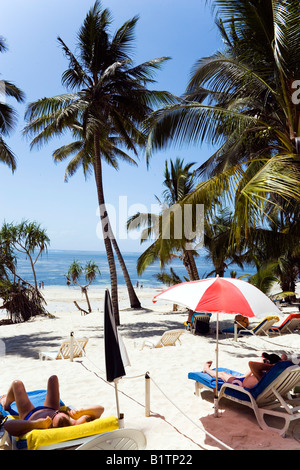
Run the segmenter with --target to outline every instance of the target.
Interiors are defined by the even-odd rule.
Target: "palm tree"
[[[295,292],[296,282],[300,274],[299,221],[299,215],[300,205],[283,204],[280,208],[272,206],[270,209],[271,220],[263,227],[253,231],[250,238],[247,240],[248,250],[247,255],[248,261],[252,261],[256,266],[258,274],[273,271],[273,275],[281,287],[283,296],[285,292],[287,298],[295,295],[291,292]]]
[[[38,288],[36,279],[35,266],[42,252],[46,251],[49,240],[44,229],[43,229],[35,222],[30,222],[24,221],[17,225],[4,223],[0,230],[0,296],[3,300],[3,304],[1,308],[6,310],[10,315],[10,320],[16,322],[25,321],[35,315],[46,314],[45,306],[46,302]],[[17,257],[18,253],[22,253],[30,263],[34,279],[34,285],[21,277],[17,271]]]
[[[161,269],[173,259],[177,258],[181,259],[187,271],[190,280],[194,280],[199,279],[199,277],[194,257],[199,255],[196,250],[190,248],[188,244],[191,242],[188,238],[185,232],[186,227],[184,217],[184,209],[180,204],[187,194],[193,189],[194,183],[194,172],[190,171],[194,163],[184,164],[184,161],[177,158],[175,162],[170,161],[170,170],[168,166],[168,161],[165,162],[164,180],[163,184],[166,188],[163,193],[164,200],[162,202],[157,198],[161,206],[161,214],[138,213],[129,218],[127,224],[128,230],[134,230],[138,228],[145,227],[141,236],[141,243],[154,236],[155,240],[138,258],[137,267],[137,271],[140,276],[148,266],[159,259],[160,263]]]
[[[197,171],[202,180],[187,200],[204,203],[208,211],[215,205],[209,203],[217,196],[234,206],[234,233],[239,240],[243,230],[247,233],[265,216],[268,203],[280,198],[291,201],[300,201],[299,149],[297,144],[300,134],[300,110],[299,101],[295,100],[295,82],[299,75],[300,51],[298,46],[300,38],[300,8],[298,0],[283,1],[276,0],[214,0],[221,18],[217,22],[225,47],[224,51],[202,59],[195,65],[192,77],[183,98],[177,104],[156,111],[147,122],[146,127],[148,134],[148,159],[154,150],[173,144],[184,142],[202,143],[207,140],[218,149]]]
[[[16,114],[14,110],[11,106],[6,103],[6,98],[12,97],[18,102],[24,102],[24,93],[15,85],[11,82],[5,80],[1,80],[0,83],[0,161],[5,164],[14,172],[16,168],[16,161],[15,157],[13,153],[5,141],[4,142],[3,136],[9,136],[14,128],[16,123]],[[5,52],[7,48],[5,41],[1,36],[0,38],[0,52]]]
[[[233,263],[238,264],[242,269],[243,265],[243,257],[241,251],[236,246],[231,244],[232,218],[232,213],[226,208],[219,211],[220,212],[212,217],[210,221],[205,224],[204,244],[207,252],[207,258],[211,261],[214,266],[214,270],[206,275],[207,277],[214,273],[216,275],[223,277],[228,266]]]
[[[110,271],[112,303],[117,323],[119,323],[117,277],[113,249],[116,243],[107,214],[104,195],[102,169],[102,159],[113,161],[115,166],[117,157],[123,158],[132,163],[135,162],[124,150],[138,154],[138,147],[145,145],[145,136],[141,130],[140,124],[152,110],[153,105],[171,103],[171,96],[163,92],[148,90],[147,86],[153,82],[153,74],[167,58],[155,59],[133,67],[129,53],[131,49],[134,36],[134,29],[139,17],[133,18],[122,25],[111,38],[108,30],[111,22],[111,16],[108,9],[101,10],[101,3],[97,0],[86,16],[78,35],[77,55],[73,54],[61,38],[57,38],[69,61],[69,67],[62,76],[62,82],[72,93],[39,100],[29,105],[26,116],[29,122],[25,129],[25,133],[33,135],[32,145],[40,144],[55,135],[59,135],[67,128],[77,140],[57,152],[56,159],[62,159],[71,154],[75,155],[68,167],[69,175],[73,174],[81,164],[86,174],[90,169],[94,174],[96,184],[104,242]],[[136,295],[130,281],[130,295]],[[140,305],[137,300],[136,305]]]
[[[101,274],[98,266],[94,261],[89,261],[83,266],[75,259],[70,266],[66,275],[68,286],[71,282],[77,285],[81,288],[82,293],[85,295],[88,306],[88,310],[89,314],[92,311],[88,295],[87,289],[95,279],[97,274]],[[87,284],[83,286],[79,283],[79,279],[84,273]]]
[[[41,228],[40,224],[36,222],[23,221],[20,223],[15,225],[12,223],[4,223],[0,231],[0,238],[2,247],[8,253],[14,254],[21,253],[26,256],[29,260],[34,280],[34,287],[36,291],[38,290],[37,279],[35,270],[35,266],[39,258],[43,252],[47,251],[48,245],[50,241],[45,229]],[[11,269],[15,276],[16,274],[12,264],[10,269]]]

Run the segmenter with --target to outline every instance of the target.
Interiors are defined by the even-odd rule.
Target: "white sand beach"
[[[182,450],[223,449],[222,445],[208,436],[207,431],[234,450],[300,450],[300,422],[290,426],[289,435],[285,438],[273,432],[261,431],[251,410],[227,400],[221,400],[219,418],[214,417],[213,396],[209,391],[203,393],[203,399],[194,395],[194,382],[188,379],[188,372],[202,370],[203,363],[209,359],[214,360],[216,344],[215,340],[216,318],[212,317],[210,334],[206,336],[195,336],[186,331],[181,337],[181,344],[159,349],[141,348],[144,339],[156,341],[167,329],[182,328],[187,316],[186,311],[172,312],[172,305],[159,302],[153,304],[152,299],[158,290],[147,288],[139,289],[138,293],[144,309],[132,311],[129,307],[126,289],[122,288],[120,292],[120,330],[132,365],[126,368],[126,375],[119,383],[120,410],[125,416],[125,426],[143,430],[147,440],[147,450]],[[1,369],[0,394],[5,393],[13,379],[21,379],[28,390],[45,388],[48,377],[53,374],[57,375],[60,381],[62,401],[75,407],[84,407],[93,404],[102,404],[105,408],[104,416],[116,415],[115,395],[113,385],[106,382],[103,331],[103,309],[104,289],[92,287],[89,291],[93,312],[83,317],[73,303],[75,299],[84,309],[86,304],[79,289],[63,287],[46,287],[43,292],[47,301],[47,309],[55,318],[36,317],[26,323],[0,326],[0,338],[5,344],[5,351],[0,357]],[[253,336],[240,339],[236,342],[220,334],[219,347],[219,366],[243,372],[247,370],[248,361],[260,356],[263,351],[281,353],[285,351],[294,353],[299,347],[299,332],[270,338]],[[86,357],[72,362],[67,360],[43,361],[39,360],[39,351],[55,351],[64,339],[68,338],[72,330],[77,338],[84,336],[89,339],[86,349]],[[145,417],[145,372],[151,375],[151,417]],[[220,315],[220,329],[232,325],[233,317],[229,315]],[[256,318],[249,325],[258,323]]]

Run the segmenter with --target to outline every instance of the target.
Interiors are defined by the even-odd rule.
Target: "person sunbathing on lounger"
[[[43,406],[34,407],[27,394],[24,384],[19,380],[14,381],[10,387],[7,394],[1,397],[0,402],[3,408],[8,411],[11,404],[15,400],[20,419],[7,420],[4,426],[8,433],[14,436],[20,436],[34,429],[46,429],[51,427],[55,428],[60,427],[71,426],[84,423],[100,417],[105,409],[101,406],[95,406],[88,409],[71,410],[60,412],[60,403],[59,384],[57,376],[53,375],[48,379],[47,392]]]
[[[230,383],[241,386],[245,388],[250,388],[256,385],[262,378],[274,365],[276,363],[282,360],[286,360],[287,358],[286,354],[284,354],[280,357],[275,354],[271,354],[263,353],[259,361],[249,361],[249,371],[244,375],[239,376],[235,376],[223,371],[218,371],[218,378],[225,382]],[[211,369],[212,361],[207,361],[204,366],[203,371],[212,377],[216,377],[216,371]]]

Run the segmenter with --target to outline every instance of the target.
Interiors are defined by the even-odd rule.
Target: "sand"
[[[227,400],[221,400],[219,417],[214,417],[213,396],[210,391],[203,392],[202,399],[194,395],[194,382],[188,379],[188,372],[202,370],[203,363],[209,359],[214,360],[216,345],[215,339],[216,319],[212,317],[210,334],[206,336],[195,336],[185,331],[181,337],[181,345],[159,349],[141,348],[144,340],[156,341],[167,329],[182,328],[187,316],[186,311],[172,312],[172,305],[162,302],[152,303],[152,298],[159,290],[147,288],[139,289],[138,294],[144,308],[140,310],[130,310],[126,289],[120,288],[120,329],[131,363],[126,369],[126,376],[118,383],[120,410],[125,416],[125,427],[132,427],[142,430],[147,438],[147,450],[180,451],[223,449],[222,443],[235,450],[300,450],[300,422],[290,426],[288,436],[284,438],[274,432],[260,430],[252,410]],[[43,293],[47,301],[47,309],[55,318],[36,317],[26,323],[0,326],[0,344],[5,345],[4,351],[0,352],[1,373],[0,384],[0,394],[5,393],[13,379],[21,379],[28,390],[45,388],[49,375],[56,374],[60,380],[61,396],[65,403],[78,408],[100,403],[105,407],[104,416],[116,415],[115,393],[112,384],[106,382],[103,331],[103,309],[104,289],[93,288],[89,291],[93,312],[85,316],[78,311],[72,301],[77,300],[82,307],[86,308],[85,300],[80,291],[73,287],[45,287]],[[242,372],[247,370],[248,361],[254,359],[264,351],[280,353],[284,351],[296,352],[299,347],[299,332],[274,338],[250,337],[240,339],[236,342],[220,334],[219,347],[219,366],[228,367]],[[86,349],[86,358],[69,361],[40,361],[38,352],[56,350],[64,339],[68,338],[72,330],[77,338],[84,336],[89,339]],[[151,399],[150,403],[151,417],[145,417],[145,375],[148,371],[150,376]],[[220,328],[231,326],[233,318],[229,315],[220,315]],[[215,436],[221,443],[209,436]],[[285,311],[295,311],[294,307]]]

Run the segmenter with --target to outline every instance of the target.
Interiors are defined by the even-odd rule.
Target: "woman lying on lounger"
[[[287,360],[286,354],[282,354],[280,358],[277,354],[271,354],[263,353],[259,361],[249,361],[249,371],[244,375],[239,376],[235,376],[223,371],[218,371],[218,378],[225,382],[230,383],[241,386],[246,388],[250,388],[256,385],[261,379],[274,365],[276,363],[282,360]],[[204,366],[203,371],[212,377],[216,377],[216,371],[211,369],[212,361],[207,361]]]
[[[9,389],[8,393],[0,398],[0,402],[3,408],[8,411],[11,404],[15,400],[20,419],[7,420],[4,426],[8,433],[14,436],[20,436],[34,429],[46,429],[51,427],[55,428],[60,427],[71,426],[84,423],[100,417],[105,409],[101,406],[96,406],[88,409],[72,410],[64,412],[60,412],[60,403],[59,384],[57,376],[53,375],[48,379],[47,392],[43,406],[34,407],[29,398],[25,389],[23,382],[18,380],[14,381]]]

